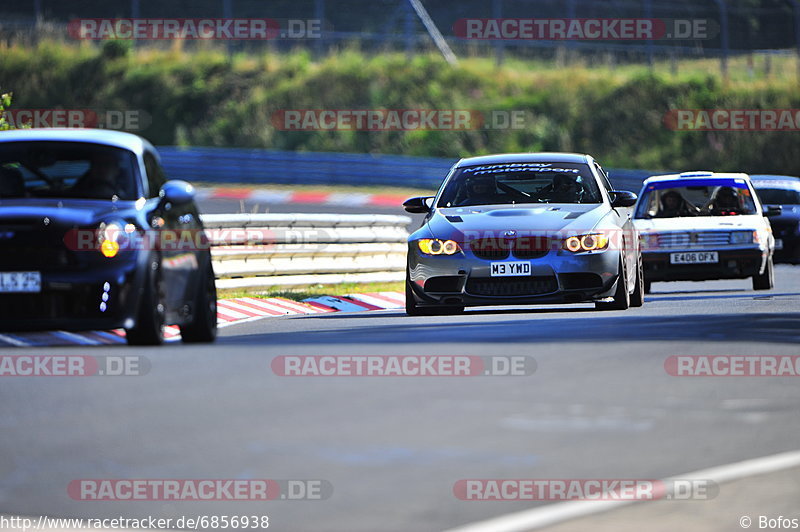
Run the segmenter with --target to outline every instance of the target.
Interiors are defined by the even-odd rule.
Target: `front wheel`
[[[771,290],[774,286],[774,265],[773,258],[769,257],[763,273],[753,276],[752,280],[753,290]]]
[[[195,312],[191,323],[180,327],[182,342],[187,343],[209,343],[215,341],[217,334],[217,295],[213,268],[209,259],[208,266],[199,287],[195,303]]]
[[[160,266],[158,260],[152,259],[149,263],[135,324],[132,328],[126,329],[126,339],[129,345],[161,345],[164,340],[165,310],[164,301],[160,279]]]
[[[631,306],[630,295],[627,288],[626,274],[624,266],[624,261],[621,261],[619,267],[619,277],[617,281],[617,285],[611,302],[596,302],[595,305],[596,310],[626,310]]]

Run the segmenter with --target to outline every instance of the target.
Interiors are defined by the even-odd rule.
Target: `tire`
[[[458,314],[463,313],[465,306],[448,306],[426,307],[422,307],[417,304],[416,299],[413,293],[410,280],[407,278],[406,285],[406,314],[410,316],[432,316]]]
[[[644,303],[644,284],[645,286],[643,267],[641,255],[638,260],[638,265],[636,274],[636,278],[634,290],[630,297],[630,307],[642,307]]]
[[[213,268],[210,261],[198,288],[194,309],[196,309],[191,323],[180,326],[182,343],[210,343],[215,341],[217,334],[217,295]]]
[[[613,301],[609,302],[596,302],[595,305],[596,310],[627,310],[630,306],[630,295],[627,289],[626,273],[624,266],[624,261],[621,261],[619,268],[620,272],[615,292],[613,296]]]
[[[771,290],[774,286],[774,265],[773,258],[770,256],[765,267],[764,273],[753,276],[752,281],[753,290]]]
[[[153,258],[150,261],[143,288],[136,320],[134,327],[126,330],[126,340],[129,345],[161,345],[164,340],[165,310],[160,278],[160,265],[157,259]]]

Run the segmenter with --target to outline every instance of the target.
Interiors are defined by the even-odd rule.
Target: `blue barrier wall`
[[[159,147],[166,174],[172,179],[182,179],[193,182],[260,184],[278,183],[304,185],[345,185],[411,187],[429,189],[436,189],[457,159],[342,153],[294,152],[248,149],[222,148],[193,148]],[[609,173],[612,183],[616,188],[638,192],[644,178],[661,172],[634,170],[610,169]]]

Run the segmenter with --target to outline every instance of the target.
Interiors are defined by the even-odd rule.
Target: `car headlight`
[[[130,240],[136,236],[136,225],[119,221],[102,222],[97,229],[97,239],[99,250],[104,257],[109,258],[113,258],[119,253],[120,249],[126,249],[130,247]]]
[[[459,246],[455,241],[451,240],[442,241],[438,239],[422,239],[417,242],[419,250],[423,253],[429,255],[453,255],[461,251]]]
[[[640,248],[643,250],[654,249],[658,248],[659,242],[659,238],[657,233],[641,233],[639,236]]]
[[[578,235],[570,237],[564,240],[563,248],[574,253],[605,250],[608,246],[609,242],[608,236],[603,233],[592,233],[590,234]]]
[[[759,234],[755,231],[735,231],[731,233],[731,238],[730,240],[731,244],[743,244],[757,242],[759,241]]]

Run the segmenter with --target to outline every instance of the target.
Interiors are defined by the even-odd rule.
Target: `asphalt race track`
[[[269,515],[272,530],[371,531],[440,530],[544,503],[459,501],[452,493],[456,480],[474,478],[660,478],[797,448],[800,392],[795,377],[673,377],[663,367],[670,355],[797,355],[800,338],[800,267],[778,266],[775,290],[753,293],[749,281],[656,284],[644,307],[623,312],[597,312],[587,305],[472,310],[461,316],[411,318],[396,310],[269,318],[224,328],[217,345],[200,347],[175,344],[154,349],[122,346],[1,349],[0,355],[47,354],[145,356],[150,372],[141,376],[3,378],[0,387],[0,513],[73,517],[240,515]],[[327,500],[247,502],[95,502],[70,499],[66,487],[75,479],[322,479],[334,486]],[[324,355],[523,355],[535,358],[537,371],[529,376],[425,377],[285,377],[274,374],[269,363],[278,355]]]

